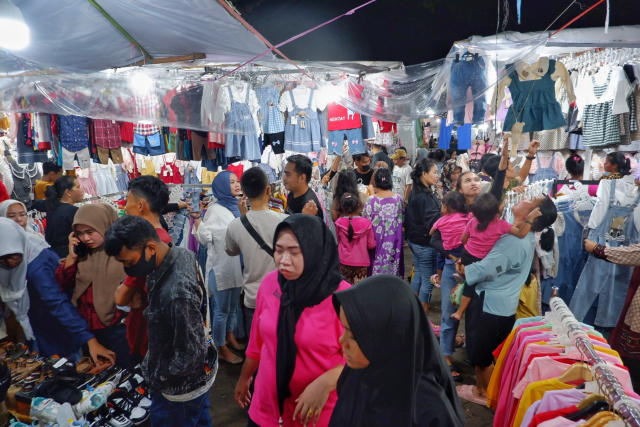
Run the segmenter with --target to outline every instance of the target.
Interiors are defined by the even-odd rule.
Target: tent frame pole
[[[88,2],[110,22],[123,36],[133,44],[141,51],[144,56],[150,60],[154,58],[120,25],[99,5],[96,0],[88,0]]]

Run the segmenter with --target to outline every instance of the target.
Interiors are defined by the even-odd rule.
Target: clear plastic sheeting
[[[362,62],[342,63],[300,63],[303,73],[291,64],[280,61],[259,61],[220,80],[238,64],[197,62],[188,66],[184,63],[135,67],[86,74],[76,73],[63,73],[57,68],[48,68],[8,55],[0,58],[0,69],[5,70],[5,75],[0,74],[0,111],[49,113],[133,122],[144,122],[156,125],[241,135],[258,134],[264,125],[265,106],[260,95],[263,89],[276,90],[276,96],[270,102],[275,104],[285,91],[302,84],[316,90],[313,95],[323,100],[318,105],[337,102],[351,111],[380,120],[395,123],[450,113],[449,119],[456,123],[483,123],[490,118],[486,108],[496,98],[496,85],[519,65],[536,61],[540,56],[549,55],[548,42],[548,34],[537,33],[527,37],[510,33],[496,37],[474,38],[455,43],[447,57],[441,60],[405,67],[397,63]]]
[[[367,75],[363,78],[353,77],[335,83],[334,99],[348,108],[359,113],[386,121],[398,122],[453,112],[454,123],[461,124],[468,122],[477,124],[485,121],[487,109],[497,83],[521,63],[536,61],[548,38],[539,36],[528,40],[516,41],[504,40],[493,43],[474,44],[468,41],[456,43],[445,59],[406,67],[402,69]]]

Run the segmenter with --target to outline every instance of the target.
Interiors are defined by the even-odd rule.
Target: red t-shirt
[[[144,357],[148,350],[148,323],[143,313],[148,306],[148,293],[146,287],[146,278],[139,278],[127,276],[124,281],[124,285],[141,291],[141,306],[138,308],[131,308],[131,309],[126,321],[126,335],[130,350],[130,354],[136,354]],[[156,231],[161,241],[167,244],[171,243],[172,239],[166,230],[162,228],[156,228]]]
[[[361,128],[362,124],[361,119],[359,114],[352,111],[343,106],[336,103],[331,103],[328,107],[328,131],[354,129]]]

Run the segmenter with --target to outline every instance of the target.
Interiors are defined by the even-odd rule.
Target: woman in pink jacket
[[[353,285],[366,278],[368,268],[370,264],[369,250],[376,248],[376,242],[371,221],[358,215],[359,205],[359,199],[357,195],[349,193],[344,193],[340,201],[341,209],[343,215],[335,222],[340,262],[340,269],[346,281]]]

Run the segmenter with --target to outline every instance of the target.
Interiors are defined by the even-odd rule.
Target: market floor
[[[238,407],[234,400],[234,390],[241,371],[242,365],[231,365],[222,361],[219,368],[216,380],[210,392],[211,414],[214,427],[246,427],[248,418],[246,411]],[[462,400],[463,407],[466,419],[465,427],[484,427],[493,425],[493,411],[485,407]],[[455,363],[462,371],[464,381],[457,384],[475,384],[474,369],[465,362],[466,354],[465,348],[457,349],[453,357]],[[430,320],[436,324],[440,324],[441,308],[441,296],[439,289],[435,289],[432,299],[432,305],[429,315]],[[411,272],[411,251],[405,247],[406,272]],[[464,333],[464,319],[460,326],[460,333]]]

